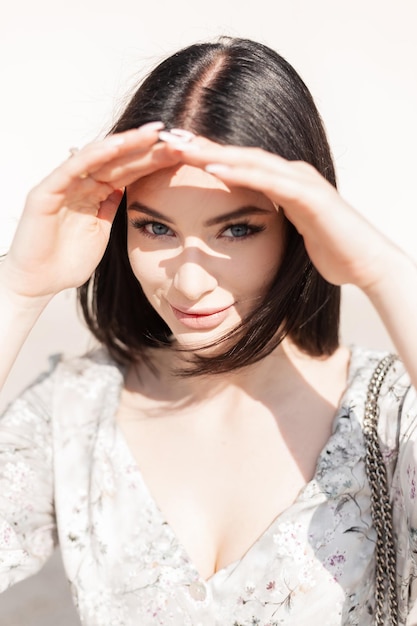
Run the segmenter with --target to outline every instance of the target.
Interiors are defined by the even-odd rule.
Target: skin
[[[139,178],[159,169],[179,163],[180,157],[169,153],[163,145],[157,144],[158,132],[163,125],[157,122],[89,144],[61,164],[28,194],[23,213],[7,256],[0,266],[0,343],[4,352],[0,367],[0,389],[4,383],[19,351],[32,327],[45,307],[54,295],[65,289],[78,286],[85,282],[94,270],[102,256],[108,241],[111,225],[121,198],[123,188]],[[91,174],[84,178],[86,172]]]
[[[289,161],[256,148],[244,148],[229,146],[221,146],[204,138],[198,137],[187,143],[171,142],[170,147],[173,154],[181,154],[182,160],[186,163],[208,169],[225,183],[232,186],[239,185],[262,192],[274,202],[283,208],[285,216],[292,222],[303,237],[306,248],[313,263],[325,279],[337,285],[353,284],[363,291],[377,311],[409,373],[413,385],[417,385],[417,335],[414,322],[417,311],[417,268],[415,262],[354,210],[322,176],[310,165],[303,162]]]
[[[188,553],[198,572],[205,578],[241,557],[277,515],[293,502],[298,492],[313,475],[317,457],[329,436],[336,408],[345,385],[348,351],[340,348],[330,360],[308,360],[288,341],[259,364],[244,371],[219,377],[179,380],[173,376],[179,356],[174,350],[153,350],[152,357],[158,376],[144,367],[130,369],[117,416],[118,423],[153,496]],[[182,164],[150,175],[127,187],[128,225],[128,252],[133,271],[149,300],[171,329],[176,344],[188,351],[205,346],[234,328],[253,307],[268,288],[280,264],[283,245],[283,215],[264,194],[241,187],[230,187],[199,168]],[[195,313],[227,310],[225,315],[205,314],[195,320]],[[244,208],[247,214],[233,219],[227,216]],[[172,306],[189,313],[179,319]],[[236,467],[241,477],[236,481]],[[249,512],[248,501],[254,505]]]
[[[198,168],[182,165],[155,173],[128,187],[128,249],[131,266],[148,299],[170,328],[181,347],[189,349],[210,343],[235,327],[254,307],[267,290],[279,266],[283,243],[283,217],[263,194],[242,188],[230,188],[215,177]],[[244,210],[245,214],[230,219],[229,214]],[[154,212],[160,215],[156,220]]]
[[[61,290],[81,285],[91,274],[103,254],[123,188],[127,187],[129,201],[140,201],[174,218],[173,237],[157,249],[142,239],[138,230],[129,225],[129,253],[136,276],[145,284],[150,299],[172,329],[178,344],[190,350],[234,326],[268,283],[280,259],[278,242],[284,214],[302,234],[312,261],[326,279],[337,284],[351,283],[363,290],[377,310],[409,372],[413,384],[417,387],[417,334],[414,329],[417,310],[417,271],[415,264],[349,206],[310,165],[288,161],[258,149],[221,146],[199,137],[183,142],[157,142],[161,125],[149,125],[87,145],[55,170],[29,194],[10,252],[0,266],[0,344],[2,348],[0,380],[2,384],[36,319],[53,296]],[[277,515],[290,505],[314,472],[317,457],[329,436],[334,414],[344,388],[349,355],[345,347],[323,360],[300,353],[288,339],[263,361],[228,376],[180,379],[172,377],[178,358],[174,350],[158,350],[152,355],[158,371],[129,369],[117,419],[153,495],[201,575],[207,579],[214,572],[241,557]],[[202,218],[249,200],[268,210],[266,230],[243,242],[224,243],[217,230],[206,227]],[[170,303],[195,313],[198,307],[232,305],[217,327],[199,329],[187,327],[174,315]],[[255,249],[260,241],[269,261],[265,269]],[[157,182],[161,187],[162,207],[154,190]],[[238,263],[245,263],[246,285]],[[277,215],[272,202],[282,207]],[[137,219],[135,210],[128,215]]]

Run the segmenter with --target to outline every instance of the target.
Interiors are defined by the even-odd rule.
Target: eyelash
[[[225,225],[221,232],[222,234],[229,229],[238,226],[244,226],[248,228],[250,232],[247,234],[239,237],[225,236],[225,238],[231,241],[242,241],[256,234],[265,230],[265,225],[255,225],[251,224],[247,221],[240,221],[238,222],[232,223]],[[170,230],[170,228],[161,222],[158,222],[154,220],[142,219],[138,219],[134,220],[131,220],[131,225],[138,230],[144,235],[152,239],[159,239],[163,237],[172,237],[172,235],[166,234],[157,235],[157,234],[149,232],[146,228],[147,226],[155,224],[165,226]]]

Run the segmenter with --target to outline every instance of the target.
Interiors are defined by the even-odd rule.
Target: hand
[[[79,286],[87,280],[101,259],[109,238],[111,226],[126,185],[161,168],[173,165],[179,161],[178,157],[166,150],[165,144],[157,142],[162,123],[152,123],[92,143],[77,151],[30,192],[10,250],[1,266],[3,286],[6,282],[9,291],[20,296],[31,297],[49,297],[66,288]]]
[[[392,256],[398,257],[399,250],[343,200],[335,188],[321,176],[315,168],[307,163],[287,160],[258,148],[223,146],[198,136],[193,141],[183,144],[169,142],[172,153],[180,154],[184,163],[204,168],[228,185],[245,187],[262,192],[281,208],[303,237],[307,251],[314,265],[326,280],[334,284],[352,283],[369,292],[385,275]]]

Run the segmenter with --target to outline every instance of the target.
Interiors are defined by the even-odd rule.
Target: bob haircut
[[[332,185],[337,186],[331,153],[322,121],[310,93],[301,78],[288,62],[267,46],[247,39],[221,38],[217,42],[195,44],[181,50],[160,63],[141,84],[110,132],[121,132],[155,120],[162,120],[167,128],[183,128],[222,144],[259,147],[290,160],[300,160],[312,164]],[[223,373],[254,363],[268,354],[288,335],[301,350],[312,356],[331,355],[339,344],[340,288],[325,281],[313,266],[306,252],[303,240],[291,223],[286,219],[284,254],[281,265],[263,301],[237,328],[216,343],[220,349],[211,357],[196,352],[191,361],[193,367],[184,369],[183,374]],[[171,331],[149,303],[131,269],[127,253],[126,194],[117,212],[106,251],[94,274],[79,290],[79,302],[88,327],[119,363],[126,364],[144,360],[147,348],[170,345]]]

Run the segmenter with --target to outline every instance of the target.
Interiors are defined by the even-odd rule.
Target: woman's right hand
[[[87,280],[102,258],[109,238],[111,225],[123,194],[123,188],[134,181],[159,169],[171,166],[178,162],[178,158],[168,151],[163,143],[158,143],[158,132],[164,125],[159,122],[153,122],[136,129],[108,136],[104,140],[94,142],[77,151],[34,188],[29,194],[9,252],[1,265],[1,284],[13,295],[25,298],[47,300],[63,289],[79,286]]]

